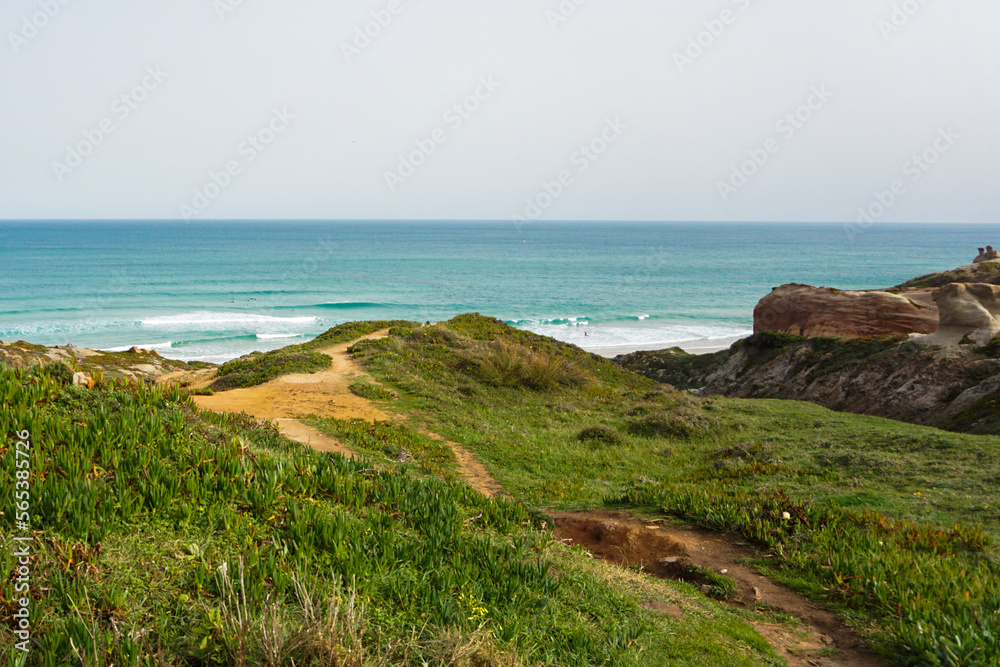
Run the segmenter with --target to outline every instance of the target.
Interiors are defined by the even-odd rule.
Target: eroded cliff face
[[[933,291],[932,296],[938,306],[938,329],[928,336],[918,336],[913,339],[926,344],[950,346],[971,342],[980,345],[984,345],[1000,333],[1000,287],[991,284],[973,283],[951,283]]]
[[[1000,285],[1000,260],[987,260],[954,269],[918,277],[892,288],[850,291],[790,283],[775,288],[759,302],[754,312],[754,332],[775,331],[806,336],[864,337],[874,335],[916,333],[929,335],[938,329],[939,298],[934,296],[934,290],[953,284]],[[969,325],[969,314],[961,315],[962,301],[971,295],[982,300],[987,289],[981,287],[963,291],[957,288],[945,298],[961,323],[946,322],[945,326],[960,326],[966,330],[954,340],[949,335],[934,339],[952,345],[970,330],[986,327],[985,323]]]
[[[626,368],[681,389],[740,398],[771,398],[809,401],[835,410],[872,415],[967,432],[1000,434],[1000,285],[1000,261],[989,260],[945,272],[923,276],[888,290],[846,291],[795,284],[782,285],[760,300],[754,312],[754,336],[735,343],[730,349],[710,355],[689,355],[678,348],[619,356],[614,360]]]
[[[872,415],[967,432],[1000,434],[1000,345],[975,346],[970,344],[945,347],[924,345],[900,335],[850,339],[806,338],[784,334],[763,333],[738,342],[728,350],[711,355],[689,355],[677,350],[635,353],[616,358],[617,363],[653,379],[696,391],[703,395],[715,394],[743,398],[771,398],[809,401],[839,411]]]
[[[756,305],[754,312],[754,332],[775,331],[811,337],[816,336],[858,337],[886,334],[930,333],[936,330],[938,321],[937,307],[926,289],[909,290],[896,294],[883,291],[844,291],[831,288],[796,284],[789,284],[775,288]]]

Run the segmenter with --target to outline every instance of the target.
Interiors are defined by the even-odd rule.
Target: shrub
[[[311,341],[298,347],[305,349],[314,349],[349,342],[384,329],[390,329],[398,327],[408,327],[418,326],[417,323],[399,320],[379,321],[349,322],[336,326],[321,334]]]
[[[984,345],[973,349],[975,353],[991,357],[1000,357],[1000,336],[998,336],[993,338]]]
[[[540,391],[555,389],[559,385],[578,386],[585,382],[585,378],[580,370],[561,359],[542,353],[532,351],[520,346],[501,342],[488,345],[479,360],[479,368],[487,381],[500,385],[513,386],[523,386]]]
[[[220,367],[218,377],[211,385],[212,390],[223,390],[256,386],[290,373],[312,373],[329,368],[332,360],[328,355],[307,351],[289,351],[284,349],[264,354],[256,353],[228,362]]]
[[[806,340],[806,337],[788,333],[773,331],[763,331],[746,338],[740,344],[747,347],[755,347],[762,350],[783,348],[796,343]]]
[[[661,412],[648,415],[629,424],[628,430],[635,435],[646,437],[672,437],[686,439],[704,433],[708,425],[706,419],[687,410],[680,410],[673,412]]]
[[[597,425],[584,428],[578,433],[577,438],[580,442],[611,445],[618,445],[622,443],[623,439],[620,433],[614,429],[610,427],[602,425]]]
[[[66,386],[72,383],[74,372],[65,362],[58,362],[34,367],[32,371],[34,375],[44,375],[61,385]]]
[[[354,394],[360,397],[375,401],[384,401],[397,399],[397,395],[393,392],[379,385],[376,385],[364,380],[357,380],[349,385],[349,390]]]

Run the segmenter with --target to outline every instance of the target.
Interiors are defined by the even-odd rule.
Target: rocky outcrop
[[[180,370],[190,370],[212,366],[211,364],[164,359],[154,350],[144,350],[133,348],[127,352],[109,352],[78,347],[72,345],[49,347],[28,343],[23,340],[10,343],[0,343],[0,364],[15,367],[64,363],[79,370],[73,377],[73,383],[93,387],[95,373],[100,373],[108,379],[119,378],[131,380],[153,381],[160,376]]]
[[[863,337],[872,335],[918,333],[925,334],[934,332],[938,325],[937,308],[926,290],[913,290],[897,294],[881,291],[844,291],[831,288],[796,284],[789,284],[775,288],[758,303],[754,311],[754,332],[771,331],[807,336]]]
[[[759,302],[754,312],[754,335],[712,355],[690,355],[679,349],[636,353],[615,358],[616,363],[653,379],[702,394],[718,394],[732,397],[791,399],[812,402],[835,410],[873,415],[960,431],[1000,434],[1000,284],[1000,261],[995,261],[996,251],[987,246],[974,264],[920,277],[889,290],[852,292],[794,284],[777,287]]]
[[[916,289],[924,289],[940,287],[953,282],[970,283],[979,283],[1000,284],[1000,261],[984,259],[984,260],[950,270],[928,274],[912,279],[896,287],[892,290],[904,292]]]
[[[980,283],[951,283],[934,291],[932,295],[938,307],[939,317],[939,328],[930,335],[914,337],[921,342],[939,345],[957,345],[964,342],[984,345],[1000,333],[1000,286]]]
[[[978,248],[979,253],[973,262],[974,264],[992,260],[1000,259],[1000,253],[988,244],[985,248]]]
[[[738,342],[728,350],[711,355],[688,355],[677,350],[636,353],[615,358],[624,367],[659,381],[668,381],[680,388],[696,389],[702,395],[716,394],[730,397],[792,399],[812,402],[836,410],[884,417],[915,423],[978,433],[1000,433],[1000,345],[991,343],[983,348],[968,344],[945,347],[922,345],[903,336],[845,339],[807,338],[767,332]]]

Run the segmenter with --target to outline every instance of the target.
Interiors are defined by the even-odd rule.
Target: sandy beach
[[[640,351],[653,351],[678,347],[691,354],[709,354],[723,350],[728,349],[730,345],[696,346],[690,346],[686,344],[679,344],[674,346],[658,347],[638,346],[632,345],[610,346],[584,347],[587,351],[609,358]],[[698,345],[703,345],[704,341],[698,341]]]

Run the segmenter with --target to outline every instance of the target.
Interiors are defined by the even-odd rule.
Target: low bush
[[[551,390],[559,386],[579,386],[585,383],[586,378],[580,370],[562,359],[504,342],[491,343],[477,359],[478,365],[485,380],[501,386],[522,386],[538,391]]]
[[[284,349],[266,353],[255,353],[223,364],[219,369],[219,375],[210,387],[214,390],[224,390],[256,386],[290,373],[312,373],[329,368],[333,359],[327,355],[309,351],[290,351]]]
[[[582,442],[609,445],[617,445],[622,444],[623,438],[621,434],[613,428],[602,425],[596,425],[587,427],[580,431],[576,438]]]
[[[379,385],[373,384],[365,380],[358,380],[351,383],[348,388],[354,395],[374,401],[385,401],[397,399],[397,395],[393,392]]]

